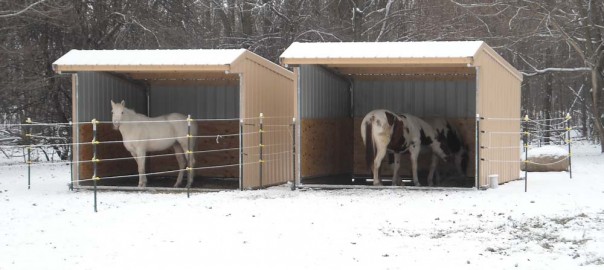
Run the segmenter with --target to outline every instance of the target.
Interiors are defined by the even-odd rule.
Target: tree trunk
[[[592,109],[594,124],[597,130],[601,148],[601,152],[604,153],[604,127],[602,123],[600,110],[599,105],[599,75],[596,68],[594,67],[591,72],[591,77],[592,89],[591,93],[592,99]]]
[[[552,114],[553,92],[553,82],[554,78],[553,73],[549,72],[545,74],[545,93],[543,101],[544,102],[545,126],[545,131],[543,134],[543,143],[546,145],[550,143],[550,137],[551,133],[550,130],[554,128],[551,125]],[[547,67],[552,66],[552,50],[549,46],[545,51],[544,59]]]

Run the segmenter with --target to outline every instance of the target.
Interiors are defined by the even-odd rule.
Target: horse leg
[[[136,163],[137,163],[138,167],[139,180],[138,187],[146,187],[147,180],[145,172],[145,152],[139,151],[138,150],[135,152],[131,152],[131,153],[135,159]]]
[[[431,163],[429,172],[427,180],[428,180],[428,185],[430,186],[434,186],[434,184],[433,180],[435,172],[439,162],[439,157],[435,154],[433,154],[431,159]]]
[[[401,186],[402,184],[402,183],[399,176],[400,162],[401,158],[401,154],[399,153],[394,153],[393,173],[393,186]]]
[[[420,186],[419,179],[418,181],[417,166],[417,161],[420,149],[420,147],[419,147],[414,144],[410,148],[410,156],[412,168],[412,172],[414,184],[416,186]]]
[[[376,154],[372,168],[373,178],[373,185],[376,186],[381,186],[382,184],[379,173],[380,172],[380,168],[382,161],[386,154],[387,150],[386,146],[388,145],[387,144],[379,143],[376,146],[377,150]]]
[[[465,176],[464,173],[464,171],[462,167],[462,153],[460,152],[456,153],[455,152],[454,158],[455,166],[457,171],[460,176]]]
[[[176,143],[173,147],[174,149],[176,158],[178,162],[179,168],[180,169],[177,178],[176,182],[174,186],[175,188],[179,186],[180,186],[181,183],[183,178],[184,171],[186,164],[186,160],[185,155],[181,146],[177,144]]]

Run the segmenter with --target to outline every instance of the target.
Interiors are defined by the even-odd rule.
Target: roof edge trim
[[[53,64],[54,71],[58,73],[65,72],[92,71],[105,71],[122,72],[126,71],[130,72],[147,71],[168,71],[172,72],[187,71],[228,71],[231,65],[159,65],[67,65]]]

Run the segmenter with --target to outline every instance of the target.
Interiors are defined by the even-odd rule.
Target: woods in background
[[[604,50],[604,1],[586,0],[491,0],[487,1],[467,0],[249,0],[0,0],[0,115],[3,122],[22,122],[28,116],[42,122],[68,122],[71,118],[71,85],[69,76],[55,74],[50,64],[71,49],[173,49],[196,48],[245,48],[273,61],[293,42],[342,41],[411,41],[484,40],[517,68],[525,73],[522,101],[523,109],[521,113],[533,118],[552,118],[571,113],[574,122],[586,137],[594,136],[604,142],[604,130],[602,126]]]

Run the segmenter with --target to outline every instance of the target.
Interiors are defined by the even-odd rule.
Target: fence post
[[[570,121],[571,117],[570,114],[567,113],[566,118],[566,126],[567,136],[568,150],[569,168],[568,166],[570,179],[572,179],[572,151],[571,153],[572,147],[572,143],[571,132],[570,132],[572,129],[570,125]]]
[[[187,117],[187,144],[188,142],[187,149],[187,166],[186,164],[187,174],[188,178],[192,178],[193,169],[188,165],[193,164],[190,162],[193,154],[191,146],[192,135],[191,132],[191,123],[192,121],[190,113]],[[187,185],[187,197],[190,198],[190,186],[188,182]]]
[[[32,122],[31,118],[27,118],[25,127],[27,127],[25,133],[26,131],[25,136],[27,139],[27,157],[28,177],[28,189],[30,189],[31,185],[31,151],[33,146],[32,143],[32,139],[31,135],[32,131],[32,125],[31,127]]]
[[[296,131],[296,120],[295,116],[292,120],[292,170],[293,172],[292,177],[293,175],[291,189],[293,192],[296,188],[296,144],[295,140],[296,136],[295,137]]]
[[[74,182],[73,165],[74,167],[73,160],[73,155],[74,147],[73,136],[72,139],[72,143],[69,149],[70,155],[69,153],[70,167],[70,174],[71,178],[70,179],[69,190],[72,191],[73,191]],[[72,121],[69,122],[70,130],[70,134],[74,135],[73,134],[73,125]]]
[[[525,115],[524,120],[524,146],[525,156],[524,165],[525,169],[524,171],[525,177],[524,175],[525,181],[525,192],[527,192],[528,178],[528,165],[529,163],[528,158],[528,154],[529,134],[529,126],[528,128],[529,119],[528,115]]]
[[[476,189],[479,190],[480,188],[480,167],[481,163],[480,152],[480,118],[479,114],[476,114],[475,125],[476,125],[475,140],[475,174],[476,172],[475,181]]]
[[[99,178],[97,175],[97,164],[99,160],[97,156],[97,144],[99,143],[97,139],[97,125],[98,121],[95,119],[92,120],[93,130],[93,142],[92,140],[93,154],[92,160],[93,168],[93,176],[92,178],[94,186],[94,211],[97,212],[97,180],[99,180]]]
[[[263,162],[264,164],[263,155],[263,146],[264,148],[263,139],[263,131],[264,133],[263,126],[263,117],[264,119],[263,113],[260,113],[259,118],[259,178],[260,188],[263,188]]]
[[[239,150],[240,154],[239,169],[239,186],[241,191],[243,191],[243,179],[244,181],[243,174],[244,153],[243,142],[243,137],[244,119],[240,119],[239,134]]]

